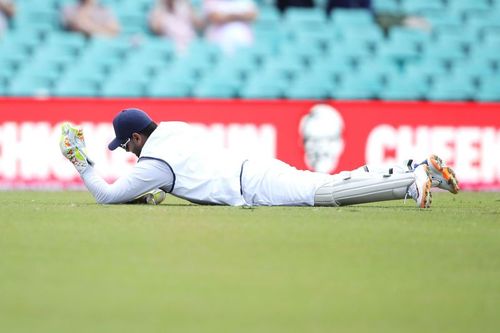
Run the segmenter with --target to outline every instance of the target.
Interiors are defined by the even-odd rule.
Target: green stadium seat
[[[277,57],[268,59],[263,65],[261,69],[260,68],[260,73],[265,73],[265,75],[269,75],[286,80],[290,80],[302,72],[306,71],[306,66],[302,59],[294,57]]]
[[[112,72],[115,68],[119,67],[124,61],[120,58],[112,56],[105,56],[104,54],[95,52],[87,52],[82,55],[74,64],[76,66],[80,66],[87,69],[89,71],[105,72],[106,73]]]
[[[155,81],[151,82],[147,90],[146,96],[158,98],[180,98],[189,97],[191,94],[192,84],[185,82],[167,82],[162,80],[160,81]]]
[[[169,59],[173,58],[176,52],[174,44],[170,39],[159,37],[154,36],[152,37],[143,37],[144,39],[135,52],[135,53],[139,53],[144,55],[144,57],[153,57],[157,58],[158,57],[162,58]]]
[[[134,72],[141,76],[145,76],[150,78],[154,76],[159,72],[164,69],[168,67],[170,63],[162,59],[154,58],[147,60],[147,58],[137,56],[129,56],[122,64],[123,68],[128,68],[127,72]]]
[[[299,24],[289,21],[283,21],[277,26],[273,27],[274,31],[274,34],[278,34],[278,37],[281,37],[281,39],[295,39],[295,36],[299,34],[310,34],[308,35],[320,34],[326,31],[331,31],[331,24],[326,21],[322,22],[318,22],[313,25],[309,25],[303,26]]]
[[[34,96],[50,96],[52,93],[52,87],[53,81],[46,77],[41,77],[34,75],[17,75],[11,82],[7,89],[7,95],[14,96],[25,96],[29,97]]]
[[[98,96],[99,92],[99,85],[94,81],[90,80],[69,78],[65,79],[59,80],[54,88],[53,93],[55,96],[68,97],[93,97]]]
[[[362,25],[358,26],[355,26],[344,28],[339,29],[338,34],[341,39],[330,39],[330,46],[335,47],[335,44],[339,42],[339,41],[344,44],[350,44],[356,47],[356,45],[363,48],[367,47],[371,49],[375,48],[377,44],[383,42],[385,38],[382,29],[376,25],[372,26],[368,25]]]
[[[253,28],[254,38],[254,44],[246,47],[241,47],[246,49],[258,47],[265,48],[268,53],[275,53],[276,50],[280,43],[290,38],[290,32],[281,25],[277,26],[266,26],[254,24]]]
[[[114,71],[106,80],[116,80],[131,81],[140,83],[145,85],[151,80],[152,74],[146,66],[121,66],[118,70]]]
[[[261,41],[257,40],[254,44],[248,47],[244,47],[240,48],[237,52],[241,52],[240,51],[248,53],[255,57],[259,61],[257,62],[262,62],[266,59],[278,55],[278,49],[279,43],[275,43],[267,41]]]
[[[240,96],[244,98],[279,98],[283,97],[283,93],[290,83],[289,79],[275,75],[275,73],[265,72],[260,71],[252,74],[241,88],[240,92]]]
[[[402,0],[401,5],[402,11],[406,13],[418,14],[430,10],[440,10],[444,11],[446,8],[443,2],[439,0],[429,0],[425,1],[419,0]]]
[[[62,70],[61,66],[56,62],[27,62],[22,65],[19,69],[17,73],[18,76],[25,76],[30,77],[34,76],[38,78],[46,79],[52,81],[56,80],[61,76]]]
[[[420,49],[420,48],[431,40],[431,34],[421,30],[414,29],[403,27],[394,27],[390,29],[388,39],[392,43],[396,44],[401,43],[401,47],[408,47]],[[413,46],[410,45],[413,44]]]
[[[277,8],[273,6],[263,6],[259,8],[259,14],[256,20],[255,24],[266,24],[272,26],[276,26],[280,24],[281,22],[281,16]]]
[[[27,60],[31,56],[32,52],[32,47],[21,43],[17,43],[11,39],[6,39],[0,42],[0,49],[1,51],[0,56],[4,59],[9,59],[14,62],[23,62]]]
[[[320,8],[308,8],[292,7],[288,7],[283,16],[283,23],[290,25],[299,26],[306,29],[314,29],[318,26],[322,26],[327,20],[326,14],[324,10]]]
[[[471,82],[477,86],[483,78],[485,78],[496,75],[494,68],[490,62],[480,59],[476,59],[474,60],[470,60],[458,62],[452,64],[452,69],[451,73],[453,77],[461,78],[466,81]],[[497,83],[500,84],[500,81]]]
[[[108,73],[105,69],[101,68],[102,69],[96,68],[95,64],[91,62],[76,62],[74,66],[71,66],[67,68],[62,77],[69,76],[74,79],[90,80],[96,82],[103,82],[106,78]]]
[[[198,81],[199,79],[191,69],[183,67],[179,67],[171,64],[169,67],[159,71],[149,83],[147,87],[147,95],[151,97],[187,97],[192,93],[192,89]]]
[[[15,76],[17,71],[16,67],[11,65],[10,63],[2,61],[2,57],[0,55],[0,68],[2,69],[0,72],[0,84],[6,84]]]
[[[120,35],[147,34],[151,33],[147,20],[147,16],[139,11],[131,12],[120,10],[116,12],[117,16],[117,20],[121,23],[121,28]]]
[[[59,9],[68,4],[75,3],[75,0],[51,0],[52,6],[54,8]]]
[[[371,58],[373,54],[369,47],[363,40],[359,39],[349,39],[347,40],[342,40],[335,43],[330,44],[328,50],[327,56],[334,58],[343,58],[348,59],[353,62],[358,62],[364,59]]]
[[[486,61],[491,63],[495,65],[500,65],[500,44],[486,44],[484,45],[476,46],[470,53],[469,57],[482,61]]]
[[[107,57],[119,58],[121,59],[131,50],[135,47],[128,38],[122,38],[116,37],[112,38],[106,37],[94,37],[90,40],[89,44],[85,50],[85,53],[104,55]]]
[[[281,44],[278,52],[280,57],[293,58],[298,58],[304,62],[310,62],[314,59],[325,55],[325,51],[315,41],[311,40],[304,39],[299,41],[294,41]]]
[[[134,49],[127,53],[127,56],[124,65],[137,66],[145,67],[150,69],[154,69],[164,67],[172,61],[175,57],[174,53],[173,46],[166,41],[165,42],[165,46],[161,47],[161,45],[153,46],[149,44],[142,45],[141,47]]]
[[[426,10],[420,11],[420,15],[422,15],[430,24],[433,31],[442,27],[453,26],[464,26],[464,19],[459,14],[455,13],[451,13],[447,10],[438,9],[440,10]]]
[[[450,72],[448,66],[444,62],[439,59],[435,58],[424,58],[414,63],[409,64],[404,68],[404,72],[409,76],[423,76],[427,80],[431,81],[435,77],[448,75]]]
[[[109,5],[112,9],[117,15],[124,14],[132,14],[137,13],[145,17],[145,15],[152,6],[154,2],[150,0],[113,0],[109,1]]]
[[[167,82],[186,82],[192,85],[199,80],[202,75],[203,74],[190,67],[179,66],[173,63],[165,68],[155,73],[155,80],[163,80]]]
[[[34,1],[27,4],[19,4],[12,21],[12,25],[16,30],[47,31],[55,31],[60,29],[59,12],[54,8],[47,7],[44,1]]]
[[[280,43],[285,40],[289,39],[293,31],[287,29],[281,25],[276,26],[274,25],[269,25],[255,24],[252,26],[254,38],[255,43],[264,44],[272,44],[276,45]]]
[[[479,89],[474,96],[475,100],[483,102],[496,102],[500,101],[500,89],[499,74],[481,79]]]
[[[425,93],[428,89],[428,84],[423,76],[415,76],[400,75],[396,76],[392,76],[387,82],[384,88],[379,92],[379,97],[384,100],[419,100],[423,98]]]
[[[28,58],[27,56],[23,56],[21,57],[17,54],[18,55],[11,53],[0,53],[0,77],[2,77],[9,80],[9,76],[11,73],[15,73],[17,69],[23,65]]]
[[[313,75],[321,75],[327,78],[334,79],[338,81],[345,75],[348,75],[354,71],[354,67],[353,62],[346,58],[327,57],[323,57],[315,60],[316,61],[310,65],[309,72]]]
[[[372,6],[375,12],[378,13],[391,13],[396,14],[401,13],[401,9],[399,5],[399,2],[395,0],[373,0],[372,2]]]
[[[416,44],[412,40],[408,39],[402,39],[398,40],[389,40],[383,43],[377,44],[377,56],[382,58],[391,60],[401,65],[401,66],[406,63],[414,61],[419,59],[420,55]]]
[[[200,77],[206,72],[212,69],[215,64],[213,63],[203,55],[199,56],[192,55],[194,56],[179,58],[174,58],[171,62],[171,66],[170,68],[179,73],[191,73],[188,75],[192,75],[196,77]]]
[[[108,37],[92,37],[89,41],[83,53],[105,55],[106,57],[110,57],[122,59],[130,52],[136,49],[138,47],[134,44],[133,44],[129,38],[115,37],[114,38]]]
[[[16,29],[14,30],[10,30],[2,35],[0,37],[0,46],[3,50],[5,47],[18,48],[22,48],[27,52],[31,52],[42,43],[42,34],[36,31],[21,29]]]
[[[374,18],[372,14],[369,10],[361,9],[334,9],[330,15],[330,19],[334,27],[337,27],[343,29],[348,29],[355,26],[376,26]]]
[[[246,76],[247,74],[260,68],[261,61],[258,54],[254,53],[251,48],[249,49],[243,48],[236,52],[235,54],[222,56],[219,61],[215,68],[220,68],[222,69],[239,73],[241,75]]]
[[[485,29],[483,35],[483,39],[484,45],[500,45],[500,29],[492,28],[494,29]]]
[[[385,82],[392,77],[399,77],[402,72],[401,67],[397,63],[390,59],[378,57],[373,59],[369,59],[358,64],[357,70],[366,74],[377,78]]]
[[[330,29],[326,28],[318,30],[295,30],[290,38],[292,42],[295,42],[300,45],[304,45],[304,46],[317,48],[320,50],[325,50],[332,39],[334,34]]]
[[[460,44],[453,41],[443,40],[441,41],[433,41],[426,44],[423,48],[423,52],[422,56],[426,58],[432,58],[440,60],[446,62],[451,62],[460,60],[464,60],[466,57],[465,51]]]
[[[472,29],[465,28],[460,26],[453,26],[444,26],[436,28],[433,33],[435,37],[435,41],[438,43],[443,43],[454,44],[456,45],[451,45],[452,48],[457,47],[461,48],[465,48],[469,47],[473,44],[477,43],[478,38],[478,34],[476,30]]]
[[[235,98],[238,94],[238,90],[237,83],[229,81],[224,80],[220,80],[215,77],[206,77],[195,86],[193,90],[193,96],[200,98]]]
[[[500,15],[497,16],[479,15],[468,20],[467,26],[467,30],[474,32],[475,42],[479,39],[485,39],[485,36],[490,33],[497,34],[500,32]]]
[[[393,87],[396,83],[388,83],[394,80],[398,81],[402,77],[406,78],[409,82],[419,83],[418,84],[425,89],[423,91],[424,96],[428,91],[430,89],[432,80],[435,76],[436,75],[431,75],[414,70],[409,70],[398,76],[391,77],[387,82],[387,85],[391,84]]]
[[[144,83],[133,78],[120,78],[113,80],[107,80],[103,85],[101,89],[100,94],[104,97],[141,97],[145,95],[145,85]]]
[[[357,71],[343,78],[339,86],[335,88],[332,93],[332,97],[339,99],[358,99],[363,100],[377,98],[379,94],[382,89],[382,82],[377,78],[367,74]]]
[[[488,12],[491,8],[488,0],[452,0],[448,5],[448,9],[452,12],[457,12],[462,13],[468,15],[473,12],[479,13],[482,12]]]
[[[240,93],[241,98],[248,99],[275,99],[282,98],[283,94],[283,89],[278,86],[272,84],[268,81],[264,81],[266,82],[261,82],[257,83],[251,82],[247,85],[243,87]]]
[[[221,57],[222,53],[221,48],[217,45],[206,41],[202,39],[198,39],[191,42],[187,52],[186,57],[190,58],[195,57],[204,57],[210,61],[210,62],[214,63]]]
[[[464,81],[460,78],[456,78],[451,76],[445,76],[443,77],[436,77],[431,87],[427,92],[425,97],[429,100],[434,101],[456,101],[469,100],[473,98],[475,89],[473,85],[469,82]]]
[[[225,66],[222,63],[212,70],[206,73],[205,73],[203,81],[208,80],[211,82],[219,83],[220,82],[226,83],[237,88],[240,88],[247,74],[236,70],[233,68]]]
[[[335,86],[334,81],[327,76],[323,75],[320,73],[306,73],[301,75],[292,82],[289,86],[284,92],[284,97],[291,99],[324,99],[329,98],[331,93],[334,89]]]
[[[494,12],[497,16],[500,15],[500,2],[497,0],[492,0],[492,4],[491,11]]]
[[[85,47],[87,43],[86,38],[82,34],[69,32],[64,32],[59,31],[50,33],[46,38],[45,46],[55,47],[59,48],[63,52],[68,52],[68,49],[75,53],[79,51]]]
[[[49,66],[53,64],[57,65],[61,70],[69,66],[73,66],[77,58],[77,54],[69,49],[62,50],[59,46],[53,45],[44,45],[39,47],[31,58],[31,62],[36,63],[46,64]]]

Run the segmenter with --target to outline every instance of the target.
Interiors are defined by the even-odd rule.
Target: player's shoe
[[[452,168],[448,167],[444,161],[436,155],[430,155],[423,163],[428,164],[431,174],[433,185],[437,187],[448,191],[454,194],[458,193],[460,188],[459,187],[458,181]]]
[[[158,205],[165,200],[166,196],[165,192],[159,189],[156,189],[141,195],[128,203],[133,204],[143,204]]]
[[[423,208],[430,208],[432,200],[431,188],[432,186],[432,180],[428,165],[425,164],[421,164],[413,170],[415,177],[415,181],[409,186],[407,194],[413,198],[416,202],[418,207]]]

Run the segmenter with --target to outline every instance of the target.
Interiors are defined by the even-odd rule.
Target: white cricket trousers
[[[335,176],[326,174],[302,170],[299,170],[277,159],[250,159],[245,162],[242,169],[241,180],[241,186],[243,197],[247,204],[251,206],[313,206],[315,194],[318,188],[326,183],[335,179]]]

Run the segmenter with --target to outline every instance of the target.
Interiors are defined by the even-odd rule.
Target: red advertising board
[[[276,157],[297,167],[333,173],[354,168],[364,164],[388,165],[412,158],[419,160],[431,153],[437,153],[454,167],[463,188],[474,189],[500,189],[500,104],[459,103],[311,101],[255,101],[231,100],[90,99],[0,99],[0,187],[4,189],[34,187],[64,188],[82,185],[76,173],[60,154],[58,147],[59,125],[65,120],[84,127],[90,155],[96,160],[99,171],[110,181],[124,173],[134,162],[134,158],[121,151],[109,152],[106,147],[113,134],[111,120],[122,108],[135,107],[142,108],[156,121],[180,120],[195,124],[211,143],[255,155]]]

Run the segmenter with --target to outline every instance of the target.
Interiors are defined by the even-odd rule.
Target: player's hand
[[[83,172],[89,165],[93,165],[93,163],[88,157],[86,150],[85,142],[83,133],[82,129],[80,129],[73,127],[68,123],[64,123],[61,128],[61,135],[59,145],[62,153],[75,167],[79,173]]]

